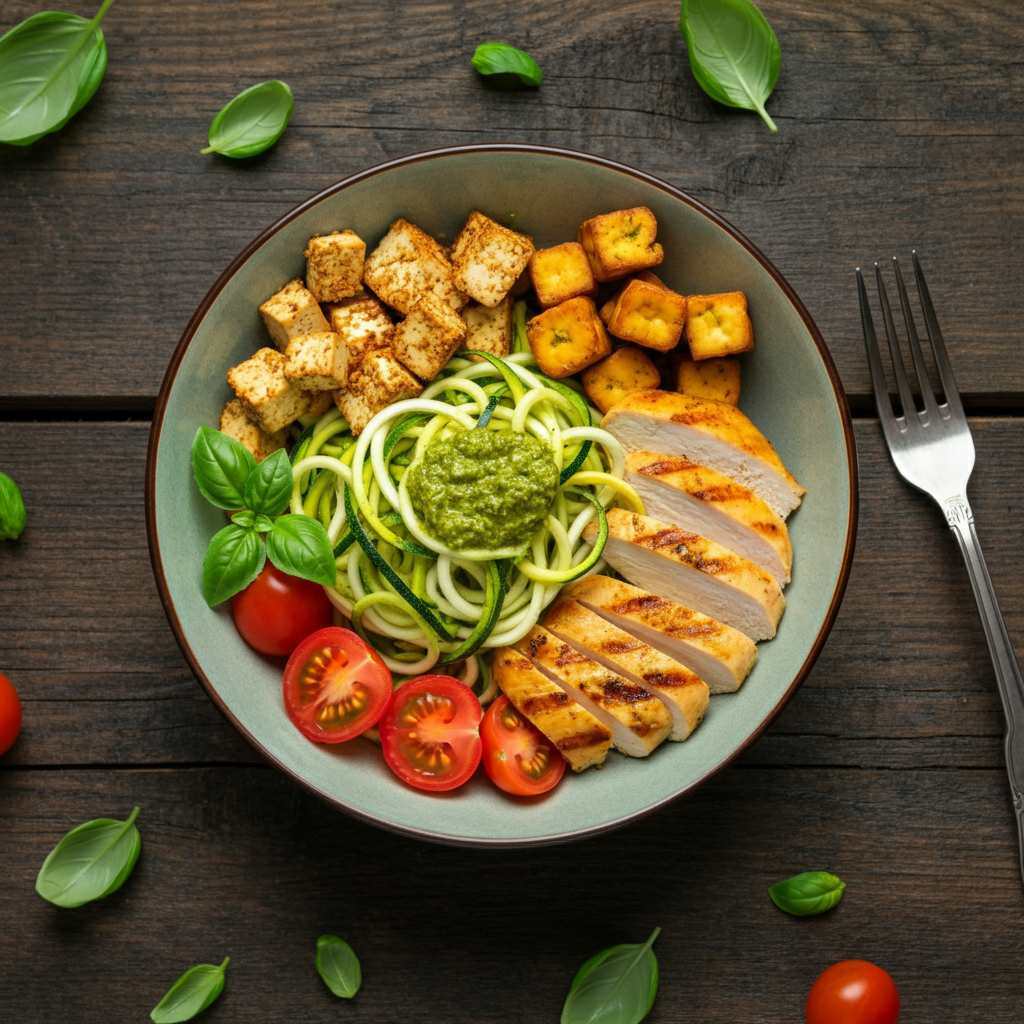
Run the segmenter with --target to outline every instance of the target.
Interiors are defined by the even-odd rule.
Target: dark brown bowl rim
[[[858,463],[850,410],[840,377],[822,335],[799,297],[774,265],[749,239],[713,210],[681,190],[653,176],[605,158],[563,148],[523,144],[501,143],[448,147],[415,153],[391,160],[345,178],[293,208],[253,239],[219,276],[190,319],[174,351],[160,387],[149,436],[145,478],[145,506],[149,550],[158,591],[173,634],[191,670],[224,717],[266,761],[305,790],[355,818],[392,832],[441,844],[497,848],[544,846],[595,836],[634,822],[689,794],[733,762],[759,738],[797,692],[819,656],[837,616],[847,584],[852,563],[858,523]],[[654,804],[602,824],[551,835],[522,839],[466,837],[440,834],[425,829],[397,824],[353,807],[315,785],[275,757],[235,717],[204,672],[190,646],[173,605],[163,567],[156,530],[155,480],[156,458],[168,398],[185,353],[205,315],[227,283],[255,251],[292,220],[329,197],[357,183],[404,165],[447,157],[496,152],[525,153],[576,160],[619,172],[653,187],[686,204],[722,228],[759,262],[796,310],[811,335],[828,374],[843,426],[850,488],[846,541],[838,581],[825,617],[809,653],[788,688],[758,726],[737,748],[715,765],[676,792]]]

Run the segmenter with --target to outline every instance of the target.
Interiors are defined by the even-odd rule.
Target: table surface
[[[1002,749],[1003,719],[983,634],[959,553],[936,507],[895,477],[873,413],[852,268],[920,250],[976,440],[978,460],[969,495],[1012,641],[1024,645],[1020,517],[1024,494],[1024,349],[1022,345],[1024,21],[1011,0],[837,3],[766,0],[760,5],[781,41],[783,69],[768,108],[780,130],[709,100],[692,79],[675,5],[636,0],[512,4],[237,0],[120,1],[106,15],[109,67],[95,99],[58,134],[0,153],[0,468],[21,484],[29,519],[20,541],[0,544],[0,667],[21,691],[23,734],[0,762],[0,1017],[7,1023],[140,1021],[187,966],[232,957],[225,994],[202,1018],[209,1021],[554,1021],[577,967],[594,951],[663,929],[656,946],[662,977],[650,1022],[800,1022],[809,985],[832,961],[861,957],[886,967],[900,987],[904,1021],[1021,1021],[1024,897]],[[816,666],[791,703],[743,758],[686,799],[612,834],[563,846],[514,851],[446,848],[379,831],[317,801],[260,760],[218,713],[185,665],[158,600],[147,549],[143,494],[147,435],[164,369],[192,311],[229,260],[270,222],[339,178],[391,158],[448,144],[542,142],[630,163],[683,189],[737,225],[792,283],[824,335],[849,396],[860,460],[861,502],[856,553],[842,610]],[[99,816],[123,817],[138,803],[145,848],[132,877],[114,896],[71,912],[49,906],[32,891],[43,856],[72,825]],[[297,100],[292,122],[275,148],[247,162],[199,155],[211,116],[238,90],[269,77],[289,81]],[[829,869],[848,883],[842,903],[823,917],[789,918],[767,899],[768,885],[806,869]],[[526,48],[545,70],[541,89],[496,89],[470,68],[472,48],[495,38]],[[342,1008],[312,972],[315,939],[326,932],[346,937],[362,959],[364,987]],[[27,0],[7,0],[0,31],[36,12]]]

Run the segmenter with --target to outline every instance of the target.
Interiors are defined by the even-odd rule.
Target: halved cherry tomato
[[[549,791],[561,780],[565,769],[565,759],[549,740],[531,723],[521,715],[503,693],[491,703],[484,716],[480,731],[483,748],[482,760],[487,774],[498,787],[512,795],[531,796]]]
[[[387,707],[392,693],[392,676],[378,654],[353,631],[337,627],[328,627],[311,634],[295,650],[285,666],[283,688],[285,707],[292,722],[304,735],[318,742],[337,743],[353,738],[377,723]]]
[[[379,724],[383,755],[389,767],[404,781],[420,789],[435,791],[451,790],[463,784],[473,773],[480,762],[481,744],[479,729],[482,713],[478,698],[467,685],[452,677],[439,675],[425,675],[407,682],[394,691],[391,703]]]
[[[289,656],[302,640],[317,630],[332,625],[332,606],[320,584],[286,574],[267,560],[263,569],[251,584],[232,598],[232,614],[237,630],[248,644],[260,653],[270,656]]]
[[[888,973],[873,963],[862,960],[847,960],[835,964],[825,970],[817,979],[811,989],[806,1004],[806,1017],[808,1024],[896,1024],[899,1016],[900,1002],[897,987]]]
[[[0,755],[6,752],[14,743],[19,734],[22,722],[22,709],[19,697],[13,685],[4,675],[0,673]]]

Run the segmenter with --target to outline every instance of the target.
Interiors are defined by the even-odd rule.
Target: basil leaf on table
[[[758,8],[749,0],[682,0],[680,26],[686,40],[692,72],[700,87],[715,100],[725,105],[757,111],[774,134],[778,130],[763,106],[777,82],[781,65],[781,52],[776,35]]]
[[[282,513],[291,499],[293,488],[293,480],[290,460],[286,452],[281,448],[258,464],[247,480],[244,491],[245,507],[256,513],[272,518]]]
[[[343,998],[352,998],[361,986],[361,968],[359,960],[352,949],[345,941],[334,935],[324,935],[317,940],[316,968],[321,978],[334,994]]]
[[[827,872],[813,871],[799,874],[770,887],[768,891],[772,900],[780,909],[794,916],[806,916],[823,913],[836,905],[839,901],[845,888],[845,883],[835,876]]]
[[[209,146],[200,151],[204,154],[214,152],[233,158],[244,158],[256,155],[273,145],[285,130],[294,109],[294,101],[290,88],[283,82],[272,80],[252,86],[236,96],[213,119],[208,136]]]
[[[112,0],[106,0],[92,20],[63,12],[47,11],[34,15],[12,28],[0,38],[0,142],[23,146],[59,129],[88,102],[100,84],[107,65],[107,50],[100,24]]]
[[[150,1015],[155,1024],[172,1024],[192,1019],[215,1001],[223,990],[225,982],[225,969],[231,957],[227,957],[221,965],[202,964],[192,967],[179,978],[152,1011]]]
[[[20,535],[24,528],[26,520],[26,512],[22,497],[19,489],[12,479],[0,471],[0,540],[16,539]]]
[[[649,1012],[656,996],[658,981],[658,962],[651,948],[661,929],[656,928],[646,943],[617,945],[594,955],[583,964],[573,980],[562,1010],[561,1024],[638,1024]]]
[[[327,532],[319,521],[301,514],[286,514],[275,520],[272,530],[266,534],[267,544],[267,554],[273,564],[283,572],[325,585],[334,585],[336,578],[335,560]]]
[[[218,430],[202,425],[198,429],[193,442],[191,457],[194,478],[203,496],[217,507],[231,511],[240,510],[245,507],[245,493],[247,481],[256,468],[256,463],[252,453],[237,441]]]
[[[470,63],[480,73],[486,75],[506,73],[516,74],[522,83],[529,86],[540,86],[542,82],[542,73],[536,61],[525,52],[507,44],[496,42],[491,42],[478,45]]]
[[[231,524],[221,529],[211,540],[203,561],[203,589],[204,597],[211,608],[233,596],[251,583],[261,571],[265,563],[267,552],[254,529]]]
[[[44,860],[36,879],[36,891],[44,899],[60,907],[71,908],[108,896],[122,885],[134,867],[141,849],[141,838],[134,823],[140,808],[136,806],[126,821],[102,818],[83,823],[66,834]]]

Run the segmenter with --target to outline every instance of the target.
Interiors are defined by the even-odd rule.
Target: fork
[[[916,251],[912,255],[918,295],[931,348],[942,389],[942,396],[936,396],[931,387],[901,270],[897,259],[893,259],[900,303],[921,398],[917,403],[908,378],[879,265],[875,264],[876,279],[901,412],[897,416],[890,399],[864,281],[859,266],[856,271],[864,337],[880,422],[895,466],[904,479],[933,498],[942,509],[964,557],[990,651],[1006,721],[1004,752],[1018,831],[1022,878],[1024,874],[1024,685],[975,531],[973,514],[965,492],[975,459],[975,448]]]

